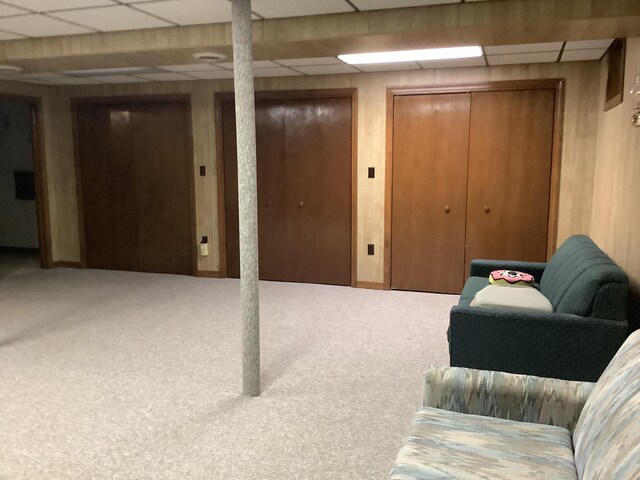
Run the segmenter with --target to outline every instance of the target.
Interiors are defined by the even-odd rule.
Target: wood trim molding
[[[557,243],[560,177],[562,150],[564,107],[564,79],[558,78],[550,79],[536,79],[478,82],[467,84],[454,84],[450,85],[406,87],[400,86],[387,88],[386,127],[386,146],[385,153],[386,157],[385,186],[385,218],[384,227],[385,231],[384,260],[384,285],[386,289],[391,289],[391,238],[393,147],[393,122],[394,108],[394,96],[457,93],[465,93],[495,91],[544,89],[555,91],[555,104],[551,167],[549,207],[547,235],[547,259],[551,256],[556,249]]]
[[[190,103],[191,99],[191,94],[187,93],[185,94],[156,94],[130,95],[94,96],[84,97],[80,96],[76,97],[71,97],[71,103],[74,108],[79,104],[89,104],[93,105],[104,104],[113,104],[132,103],[137,104],[160,103]]]
[[[195,274],[193,274],[197,277],[208,278],[224,278],[227,276],[221,271],[214,271],[196,270]]]
[[[391,290],[391,232],[392,210],[392,190],[393,148],[393,128],[394,100],[395,92],[400,90],[396,88],[387,88],[386,101],[386,131],[385,154],[385,186],[384,229],[384,256],[383,283],[385,290]]]
[[[194,152],[192,98],[191,94],[186,94],[184,102],[186,109],[188,162],[188,167],[190,212],[191,234],[191,240],[190,244],[192,256],[192,275],[195,276],[198,270],[199,248],[198,244],[197,217],[196,187],[195,187],[197,171],[194,161]]]
[[[214,96],[214,119],[215,139],[217,187],[218,225],[219,268],[222,278],[227,278],[226,235],[225,181],[223,137],[222,120],[222,102],[227,98],[232,98],[233,94],[226,94],[216,93]]]
[[[350,98],[352,103],[351,168],[352,177],[351,186],[351,285],[354,288],[357,284],[357,197],[358,163],[357,159],[358,103],[357,88],[344,88],[340,89],[304,90],[255,91],[255,99],[282,100],[326,98]],[[224,101],[231,101],[234,97],[234,92],[216,92],[214,96],[216,153],[216,167],[218,192],[219,233],[220,271],[227,277],[226,258],[226,239],[225,206],[223,146],[222,121],[222,111],[221,106]]]
[[[370,289],[377,290],[388,290],[384,283],[358,281],[355,286],[358,288]]]
[[[14,101],[28,104],[31,110],[32,118],[34,158],[34,172],[36,195],[36,212],[40,259],[41,268],[51,268],[53,263],[52,254],[52,247],[47,172],[47,163],[44,145],[44,131],[42,115],[42,98],[1,93],[0,101]]]

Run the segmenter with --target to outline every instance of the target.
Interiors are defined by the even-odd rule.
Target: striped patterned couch
[[[410,433],[399,452],[390,478],[394,480],[435,479],[569,479],[640,480],[640,330],[627,339],[596,383],[569,381],[491,371],[484,371],[453,367],[430,368],[425,377],[424,405],[413,420]]]

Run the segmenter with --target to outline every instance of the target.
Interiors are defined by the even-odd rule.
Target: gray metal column
[[[251,0],[232,0],[232,19],[235,99],[238,173],[238,199],[239,209],[241,305],[243,330],[243,395],[260,396],[260,349],[258,271],[257,177],[254,92],[251,11]]]

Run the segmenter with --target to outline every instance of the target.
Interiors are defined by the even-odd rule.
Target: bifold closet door
[[[351,281],[351,146],[352,118],[350,97],[294,100],[257,100],[256,105],[256,124],[260,279],[273,280],[350,285]],[[221,103],[225,182],[225,209],[227,264],[227,274],[231,277],[239,277],[237,172],[234,107],[232,100]]]
[[[546,257],[555,100],[555,90],[515,90],[492,92],[473,92],[471,103],[471,125],[469,143],[469,179],[468,188],[466,269],[468,273],[469,262],[474,258],[509,259],[527,261],[545,261]]]
[[[463,285],[468,147],[470,95],[457,94],[394,96],[392,191],[391,287],[396,289],[438,292],[459,293]]]
[[[286,237],[286,182],[284,108],[281,101],[259,100],[256,104],[256,138],[258,185],[259,261],[260,278],[266,280],[289,280],[289,271],[286,267],[289,261]],[[226,101],[221,103],[225,184],[225,207],[227,275],[236,278],[240,277],[239,250],[238,199],[235,115],[233,101]]]
[[[193,246],[191,226],[191,203],[188,108],[184,104],[160,103],[159,104],[81,105],[77,106],[77,139],[82,193],[86,263],[88,267],[165,273],[191,274],[193,270]]]

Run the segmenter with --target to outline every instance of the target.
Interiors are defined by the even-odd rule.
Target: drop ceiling
[[[215,28],[227,39],[231,10],[229,0],[0,0],[0,47],[17,42],[55,42],[58,36],[86,34],[81,38],[152,29],[156,32],[170,32],[174,29]],[[303,43],[286,38],[286,31],[279,32],[280,23],[265,23],[265,31],[280,42],[269,42],[268,48],[254,47],[258,60],[254,66],[254,74],[261,77],[272,76],[317,75],[456,67],[487,66],[524,63],[595,60],[601,58],[612,39],[565,36],[569,41],[556,38],[551,41],[499,45],[499,35],[482,31],[482,37],[492,39],[484,47],[484,57],[443,61],[350,66],[337,59],[335,55],[348,52],[340,51],[339,40],[328,39],[298,48]],[[90,56],[91,61],[82,62],[77,52],[58,57],[40,58],[36,60],[20,58],[14,62],[9,54],[0,59],[0,63],[14,63],[25,68],[22,74],[1,74],[0,78],[44,84],[72,84],[191,80],[233,78],[232,63],[225,62],[212,65],[201,63],[191,57],[195,48],[157,50],[147,49],[135,54],[124,52],[109,53],[95,46],[99,53]],[[409,23],[414,16],[412,7],[427,7],[429,11],[420,10],[422,14],[449,15],[453,8],[465,8],[462,1],[435,0],[252,0],[253,19],[281,23],[275,19],[295,17],[288,25],[298,19],[313,30],[325,17],[340,23],[344,19],[369,32],[372,28],[357,24],[364,14],[377,12],[401,12],[397,18]],[[83,68],[127,67],[151,67],[151,71],[140,73],[102,72],[98,75],[77,74]],[[364,35],[358,31],[358,40],[351,43],[362,51],[378,43],[374,35]],[[379,35],[383,50],[402,43],[387,35]],[[481,4],[508,5],[511,0],[466,0],[467,4]],[[423,46],[420,38],[422,34],[411,32],[407,46]],[[224,46],[215,50],[231,55],[227,40]],[[380,23],[379,17],[367,17],[367,21]],[[521,3],[533,3],[538,0],[512,0]],[[597,0],[564,0],[583,3]],[[500,12],[493,10],[492,14],[499,18]],[[195,32],[204,37],[207,31]]]

